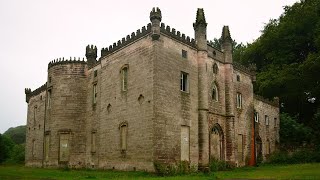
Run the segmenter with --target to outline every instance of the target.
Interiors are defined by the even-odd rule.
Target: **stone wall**
[[[161,34],[159,41],[154,42],[155,53],[154,68],[154,112],[155,116],[154,125],[154,157],[156,161],[172,163],[179,162],[181,159],[181,131],[183,125],[189,127],[189,137],[190,151],[189,156],[191,164],[197,165],[199,157],[198,142],[198,76],[197,51],[192,47],[176,41],[168,36]],[[187,92],[180,91],[181,72],[188,73],[188,88]],[[186,58],[182,57],[182,50],[186,50],[187,54]]]
[[[154,79],[153,66],[153,56],[154,51],[151,37],[144,36],[133,44],[127,46],[101,59],[100,67],[95,67],[89,71],[88,77],[90,80],[88,84],[87,103],[88,101],[87,112],[87,137],[91,132],[96,130],[97,146],[96,153],[91,153],[92,157],[91,162],[101,168],[109,169],[132,170],[144,170],[153,171],[153,147],[155,139],[153,137],[154,128],[153,125],[154,116],[153,111],[154,102],[153,95],[153,83]],[[127,135],[126,150],[121,149],[120,127],[122,123],[127,125]],[[122,79],[121,68],[128,67],[127,90],[122,91]],[[98,88],[98,97],[96,107],[92,106],[92,84],[97,82]],[[93,72],[98,68],[98,75],[97,80],[93,80]],[[87,142],[88,147],[87,151],[90,149],[91,143]],[[91,155],[88,151],[87,155]]]
[[[277,145],[279,142],[279,130],[280,126],[279,107],[275,104],[279,104],[277,100],[273,101],[264,100],[260,97],[256,96],[254,99],[254,106],[255,110],[258,114],[258,122],[255,123],[256,136],[256,140],[259,136],[260,137],[262,142],[262,149],[263,161],[267,158],[269,154],[273,152],[277,149]],[[269,126],[266,122],[266,117],[270,118],[269,119]]]
[[[85,121],[86,94],[87,90],[86,85],[86,64],[78,62],[80,63],[66,63],[56,64],[48,68],[47,99],[47,104],[45,124],[45,133],[49,138],[48,147],[49,147],[48,151],[49,156],[44,162],[44,166],[60,166],[66,165],[77,168],[80,167],[84,167],[86,135],[85,136],[84,127],[86,126]],[[65,151],[59,150],[63,147],[66,147],[65,157],[62,153]],[[66,138],[66,142],[62,142],[62,138]]]
[[[46,92],[47,91],[43,91],[38,94],[34,96],[33,96],[29,99],[27,117],[26,139],[26,146],[25,157],[26,165],[29,166],[33,166],[40,167],[42,166],[43,154],[43,141],[45,112]]]

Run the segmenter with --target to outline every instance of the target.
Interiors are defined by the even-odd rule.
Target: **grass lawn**
[[[22,166],[0,166],[0,180],[5,179],[43,179],[47,180],[62,179],[156,179],[172,179],[176,180],[183,179],[230,179],[299,179],[320,179],[320,163],[315,163],[313,164],[307,164],[285,165],[268,165],[257,167],[248,167],[240,168],[230,171],[223,171],[207,174],[200,173],[182,176],[158,177],[152,173],[140,172],[128,172],[110,171],[88,170],[73,170],[51,169],[33,168],[29,168]]]

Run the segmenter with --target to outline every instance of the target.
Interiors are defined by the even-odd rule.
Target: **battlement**
[[[27,104],[29,102],[30,98],[37,95],[46,90],[47,86],[47,83],[45,83],[45,84],[41,86],[33,91],[32,92],[30,88],[25,88],[26,100]]]
[[[239,64],[241,63],[235,62],[233,62],[233,64],[234,68],[244,72],[245,73],[249,74],[250,75],[255,75],[256,73],[255,65],[251,65],[248,67],[244,67],[246,66]]]
[[[80,57],[76,58],[75,56],[72,60],[72,57],[69,58],[71,59],[64,59],[64,57],[62,58],[58,58],[53,60],[49,62],[48,67],[48,69],[56,65],[63,64],[71,64],[76,63],[87,64],[87,63],[83,57],[82,59],[82,61]]]
[[[276,97],[272,100],[267,99],[262,96],[254,94],[254,99],[258,100],[273,106],[278,107],[279,107],[279,99],[280,98]]]
[[[147,26],[147,29],[144,25],[140,30],[139,28],[136,32],[132,32],[131,35],[132,36],[128,35],[127,36],[122,38],[122,39],[117,41],[117,44],[116,42],[109,46],[109,49],[108,47],[104,48],[101,49],[101,58],[106,56],[122,48],[146,35],[150,33],[151,31],[151,26],[150,22]]]
[[[160,32],[161,32],[179,41],[195,48],[196,48],[195,41],[195,40],[191,38],[188,36],[187,36],[179,31],[175,31],[177,30],[174,28],[171,29],[169,25],[165,26],[165,24],[163,23],[161,23]]]

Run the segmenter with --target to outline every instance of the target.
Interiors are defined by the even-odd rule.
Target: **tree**
[[[25,143],[26,139],[26,126],[24,125],[22,126],[12,127],[7,130],[4,134],[4,135],[8,136],[17,144],[21,144]]]

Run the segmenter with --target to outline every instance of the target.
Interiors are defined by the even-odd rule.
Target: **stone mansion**
[[[253,85],[255,78],[255,71],[233,62],[231,38],[228,26],[222,27],[222,50],[215,49],[207,42],[207,23],[203,9],[198,9],[194,24],[194,39],[161,22],[162,16],[160,8],[153,8],[149,15],[151,23],[106,48],[101,48],[101,57],[97,58],[97,46],[86,46],[86,60],[67,59],[61,58],[48,63],[47,83],[35,90],[25,89],[26,101],[28,103],[26,149],[25,161],[27,166],[50,167],[68,166],[72,168],[82,168],[86,167],[102,169],[137,170],[154,171],[154,162],[175,163],[186,161],[200,169],[207,168],[210,160],[216,159],[230,162],[238,166],[254,163],[257,158],[264,159],[275,150],[279,141],[279,101],[276,97],[272,102],[254,94]]]

